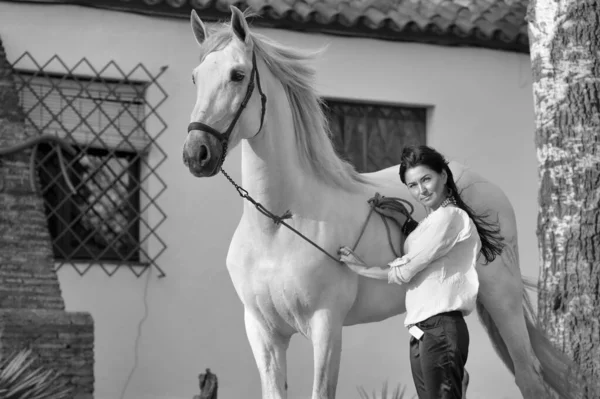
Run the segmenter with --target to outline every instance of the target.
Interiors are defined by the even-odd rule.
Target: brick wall
[[[31,191],[28,162],[31,149],[0,158],[0,282],[0,308],[33,308],[64,309],[64,303],[61,294],[58,280],[53,268],[53,257],[50,238],[44,212],[42,198]],[[0,148],[17,144],[23,141],[27,138],[23,123],[24,117],[18,103],[18,97],[11,74],[12,70],[6,58],[0,38]]]
[[[0,356],[25,347],[31,347],[39,358],[39,362],[55,370],[60,370],[73,387],[76,397],[90,398],[93,392],[94,338],[92,317],[87,313],[66,312],[57,275],[54,269],[51,242],[41,196],[31,189],[29,179],[29,156],[31,148],[12,155],[0,156]],[[0,37],[0,149],[23,142],[27,138],[23,113],[18,104],[18,97],[12,76],[12,70],[7,60]]]
[[[0,354],[5,355],[16,349],[27,347],[33,347],[38,359],[35,366],[42,365],[53,370],[61,370],[63,379],[76,389],[73,395],[90,398],[93,393],[94,377],[93,373],[94,355],[94,336],[93,321],[90,315],[86,313],[75,313],[56,310],[10,309],[0,309],[0,325],[2,329],[0,333]]]

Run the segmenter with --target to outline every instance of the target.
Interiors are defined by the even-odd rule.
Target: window
[[[86,262],[142,262],[140,235],[142,215],[141,202],[143,161],[152,141],[143,128],[145,113],[145,83],[124,82],[61,76],[38,76],[23,72],[17,74],[20,101],[26,116],[26,125],[40,134],[54,134],[71,142],[78,153],[74,156],[63,151],[61,155],[55,146],[41,144],[37,150],[36,163],[51,237],[54,256],[57,261]],[[73,188],[73,193],[61,172],[61,159]]]
[[[152,265],[158,272],[158,278],[166,275],[156,261],[166,250],[167,245],[160,235],[160,227],[168,217],[159,204],[159,198],[166,190],[167,185],[160,175],[160,167],[168,157],[157,140],[169,127],[158,111],[169,96],[158,81],[169,66],[162,66],[154,73],[140,62],[127,71],[113,61],[100,65],[94,65],[84,57],[70,64],[55,55],[44,61],[36,60],[30,52],[24,52],[12,65],[13,75],[22,108],[25,115],[25,127],[29,137],[48,134],[58,136],[71,143],[75,150],[74,154],[57,150],[57,145],[39,144],[32,153],[34,170],[39,177],[39,191],[43,197],[57,270],[69,264],[82,276],[93,267],[98,267],[111,276],[124,266],[139,278]]]
[[[426,108],[371,104],[365,104],[332,100],[325,100],[325,112],[329,121],[333,141],[337,151],[355,166],[358,171],[364,173],[372,172],[398,164],[401,151],[406,145],[421,145],[426,143]]]
[[[139,199],[140,161],[136,153],[121,151],[112,152],[94,148],[80,149],[75,157],[64,154],[70,179],[76,190],[74,194],[70,195],[68,186],[61,174],[58,154],[55,147],[45,145],[39,151],[38,168],[50,233],[53,240],[53,250],[55,258],[59,260],[84,261],[94,260],[139,262],[139,217],[140,203]]]

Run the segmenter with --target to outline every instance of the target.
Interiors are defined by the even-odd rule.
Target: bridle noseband
[[[234,127],[250,99],[253,93],[255,82],[255,75],[256,77],[256,81],[261,98],[261,115],[260,126],[256,134],[258,134],[262,128],[265,116],[267,96],[263,92],[260,82],[260,78],[256,63],[256,57],[253,51],[252,58],[252,69],[246,94],[226,132],[222,133],[212,127],[201,122],[191,122],[188,126],[188,133],[194,130],[198,130],[203,131],[212,135],[218,139],[222,146],[223,150],[219,161],[213,170],[213,174],[219,170],[225,159],[227,152],[229,138]]]

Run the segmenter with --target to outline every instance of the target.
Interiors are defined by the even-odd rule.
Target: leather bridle
[[[221,167],[227,154],[228,144],[231,133],[243,111],[247,105],[253,93],[255,85],[255,79],[261,98],[261,115],[260,126],[256,134],[261,131],[264,121],[266,107],[267,97],[262,90],[260,82],[260,76],[257,68],[255,52],[252,55],[252,69],[248,85],[246,94],[233,119],[226,131],[222,133],[212,127],[201,122],[191,122],[188,126],[188,133],[194,130],[198,130],[203,131],[212,135],[219,141],[222,146],[222,152],[219,160],[212,172],[213,176]]]

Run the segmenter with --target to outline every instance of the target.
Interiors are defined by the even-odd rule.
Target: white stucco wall
[[[86,56],[97,67],[113,59],[127,72],[140,61],[154,73],[163,65],[170,66],[159,82],[170,96],[159,112],[170,126],[159,142],[170,158],[158,170],[169,186],[159,203],[169,216],[159,231],[169,247],[159,260],[168,277],[159,280],[154,270],[138,279],[125,268],[110,278],[97,268],[81,277],[68,266],[60,269],[59,278],[68,310],[90,311],[96,323],[95,399],[188,399],[199,392],[196,376],[208,366],[220,377],[220,398],[259,398],[260,384],[243,328],[242,307],[233,290],[224,263],[228,243],[241,212],[241,200],[224,178],[194,179],[181,163],[181,150],[194,97],[189,75],[197,60],[194,41],[187,20],[162,19],[70,6],[26,5],[0,2],[0,34],[10,62],[27,50],[42,63],[57,53],[69,66]],[[519,225],[522,272],[537,277],[537,244],[535,233],[537,210],[537,178],[533,133],[533,110],[528,56],[502,52],[346,38],[272,30],[260,31],[294,47],[313,49],[326,44],[330,46],[318,63],[318,85],[323,95],[350,99],[428,105],[435,107],[428,128],[428,143],[450,157],[469,165],[501,186],[514,204]],[[399,317],[388,321],[345,329],[343,355],[338,392],[338,398],[358,398],[356,387],[359,383],[370,390],[381,386],[384,381],[408,384],[408,393],[414,393],[408,360],[408,336]],[[474,315],[468,318],[471,334],[470,356],[467,367],[471,374],[470,397],[492,399],[520,397],[509,373],[502,366]],[[312,378],[312,358],[308,341],[295,337],[289,351],[289,396],[293,399],[309,397]],[[240,154],[236,149],[224,165],[233,178],[239,178]]]

